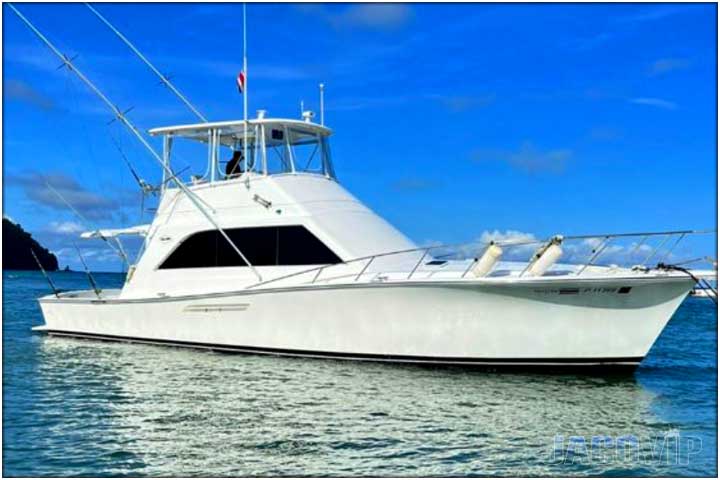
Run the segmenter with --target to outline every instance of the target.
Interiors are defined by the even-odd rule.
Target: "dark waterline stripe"
[[[607,357],[585,358],[483,358],[461,357],[441,357],[406,355],[392,355],[317,351],[229,345],[173,340],[151,339],[137,337],[99,334],[56,330],[43,330],[50,335],[113,341],[163,345],[242,353],[281,356],[357,360],[402,363],[417,363],[449,365],[532,366],[575,366],[594,367],[601,366],[610,367],[614,366],[621,367],[638,366],[644,357]]]

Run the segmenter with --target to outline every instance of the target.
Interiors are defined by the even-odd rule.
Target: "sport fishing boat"
[[[208,143],[209,178],[197,178],[182,188],[171,182],[163,189],[153,223],[128,229],[92,231],[83,236],[109,238],[130,233],[144,236],[143,250],[120,290],[66,292],[39,299],[46,323],[37,329],[51,334],[188,346],[257,353],[391,361],[496,365],[638,365],[695,282],[687,273],[659,268],[628,268],[559,264],[566,238],[557,236],[539,245],[529,262],[502,262],[502,253],[528,244],[498,242],[483,246],[477,259],[443,261],[432,255],[439,247],[420,248],[345,190],[336,178],[329,149],[330,128],[309,121],[263,118],[263,113],[246,124],[243,120],[155,128],[150,133],[164,138],[164,161],[170,165],[172,144],[182,140]],[[220,175],[220,150],[249,151],[239,175]]]
[[[698,279],[691,272],[666,265],[647,266],[652,256],[632,268],[597,264],[609,243],[635,235],[643,238],[637,249],[652,235],[677,243],[692,231],[586,236],[555,236],[542,240],[491,241],[469,246],[418,246],[350,194],[337,179],[330,151],[331,130],[324,124],[321,98],[320,123],[314,123],[312,112],[304,112],[301,119],[270,118],[261,110],[254,119],[235,120],[153,128],[149,134],[162,139],[163,153],[158,155],[126,116],[22,16],[21,17],[62,60],[87,83],[152,154],[164,172],[153,222],[131,228],[95,230],[81,236],[116,241],[124,234],[143,237],[142,251],[128,269],[123,288],[114,290],[59,291],[39,299],[45,324],[34,329],[53,335],[160,344],[262,354],[396,362],[498,366],[534,366],[637,367]],[[172,168],[173,152],[179,142],[193,142],[207,147],[207,174],[182,181]],[[586,262],[562,262],[570,240],[592,245]],[[231,157],[230,167],[221,161]]]

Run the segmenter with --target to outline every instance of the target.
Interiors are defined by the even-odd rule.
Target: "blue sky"
[[[318,81],[326,84],[326,122],[334,129],[333,156],[340,181],[352,192],[418,243],[470,241],[489,231],[518,231],[542,237],[558,233],[574,234],[716,227],[716,6],[712,4],[428,4],[250,5],[248,9],[250,111],[266,108],[271,116],[298,117],[300,99],[316,110]],[[96,226],[129,226],[139,222],[139,193],[111,138],[115,138],[146,180],[158,180],[160,171],[140,147],[96,100],[19,21],[3,4],[4,212],[59,255],[61,265],[80,266],[70,242],[82,224],[45,186],[43,175]],[[242,100],[233,83],[242,63],[242,6],[229,4],[97,4],[97,8],[141,49],[209,119],[220,120],[242,118]],[[195,122],[195,118],[84,5],[20,4],[19,9],[68,55],[77,55],[76,64],[94,81],[142,128]],[[119,271],[120,263],[108,249],[81,243],[93,269]],[[714,236],[693,243],[693,255],[711,255],[716,251]],[[203,172],[205,157],[199,156],[191,171]]]

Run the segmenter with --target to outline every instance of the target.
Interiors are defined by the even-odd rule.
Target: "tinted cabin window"
[[[340,264],[342,260],[316,237],[303,226],[281,226],[279,227],[260,227],[233,229],[225,229],[226,233],[254,266]],[[247,265],[217,230],[196,233],[184,240],[158,268],[162,269],[220,267],[245,266]]]

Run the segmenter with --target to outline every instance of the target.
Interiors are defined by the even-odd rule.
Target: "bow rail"
[[[480,260],[479,256],[492,245],[502,248],[504,260],[522,266],[515,273],[522,277],[542,250],[552,244],[563,245],[562,258],[570,263],[557,264],[573,270],[563,270],[564,274],[579,276],[591,269],[599,266],[598,261],[603,255],[626,265],[634,270],[650,270],[649,262],[654,259],[661,264],[667,261],[680,242],[690,235],[716,233],[716,230],[675,230],[671,231],[561,236],[557,235],[543,239],[519,239],[495,240],[435,245],[387,252],[355,258],[335,264],[318,266],[259,282],[245,288],[252,289],[294,278],[309,276],[305,283],[312,284],[347,279],[355,284],[370,273],[375,280],[390,272],[396,273],[398,279],[410,280],[417,276],[423,265],[444,266],[451,263],[456,269],[434,269],[428,272],[432,275],[441,271],[447,275],[452,274],[450,278],[465,279]],[[406,268],[391,265],[371,273],[370,267],[378,264],[380,260],[412,256],[416,256],[402,262]],[[620,241],[640,238],[628,245],[622,245]],[[499,272],[496,266],[486,277]],[[651,240],[660,238],[654,247]],[[329,276],[329,271],[335,271],[337,275]],[[455,256],[452,261],[442,259]],[[357,272],[351,269],[357,264]],[[614,262],[611,266],[619,266]],[[641,256],[642,261],[636,261]]]

